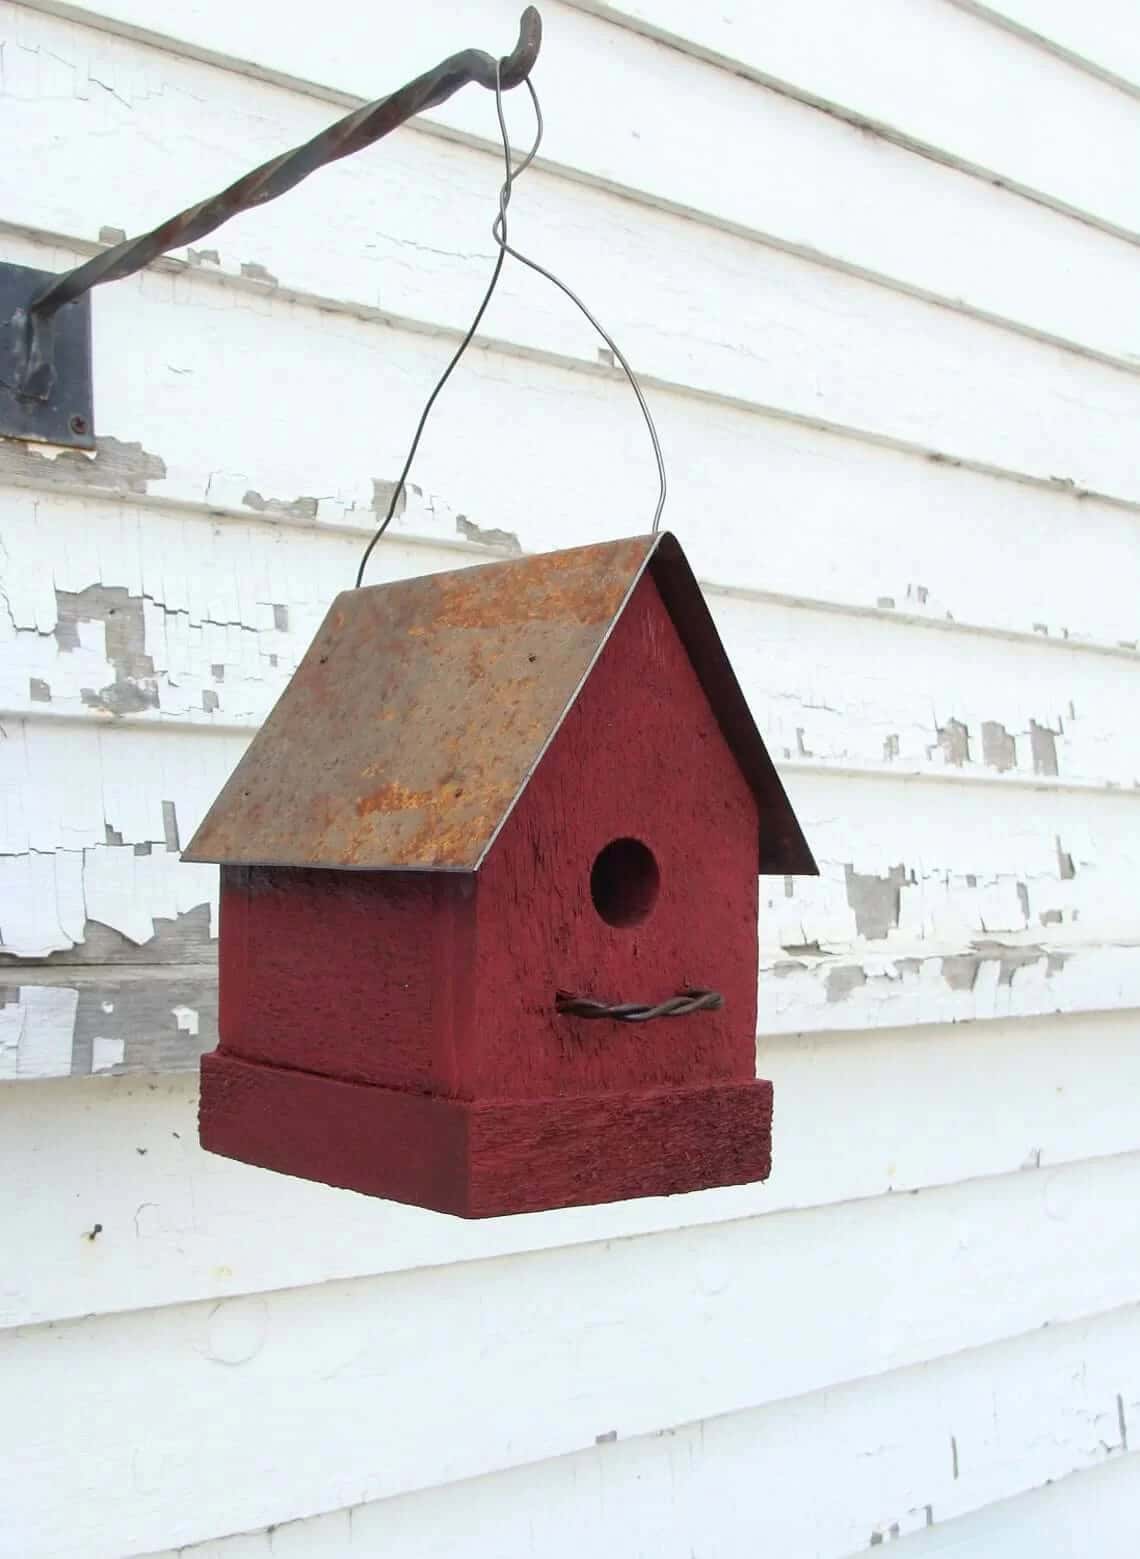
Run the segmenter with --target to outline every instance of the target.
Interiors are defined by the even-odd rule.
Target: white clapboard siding
[[[398,471],[418,406],[453,347],[450,341],[325,313],[275,297],[218,287],[191,272],[183,277],[150,276],[106,289],[97,299],[104,341],[120,330],[147,331],[130,354],[97,350],[98,417],[105,434],[130,447],[151,433],[124,480],[183,501],[359,509],[370,516],[375,480],[390,481]],[[652,512],[656,483],[644,429],[621,376],[571,359],[535,362],[506,349],[472,353],[449,387],[416,469],[422,485],[481,528],[506,530],[531,547],[540,513],[543,544],[597,539],[644,528]],[[846,447],[895,438],[884,430],[813,445],[832,461],[836,496],[806,486],[798,431],[759,402],[722,401],[663,387],[652,397],[673,477],[668,515],[683,536],[692,534],[698,567],[715,578],[748,558],[742,584],[780,582],[784,512],[798,527],[815,520],[813,572],[805,549],[795,548],[801,593],[838,574],[842,534],[851,535],[850,505],[866,504],[868,524],[877,524],[883,487],[893,473],[876,452],[865,472],[875,488],[859,492],[860,455]],[[1045,354],[1060,375],[1026,379],[1021,407],[991,404],[987,426],[967,385],[957,412],[961,436],[977,457],[1015,453],[1040,468],[1033,481],[1048,484],[1050,467],[1065,466],[1091,481],[1134,489],[1138,480],[1125,405],[1048,403],[1070,368],[1112,376],[1114,389],[1140,399],[1140,381],[1026,341],[1025,351]],[[924,590],[946,601],[936,569],[949,554],[961,560],[994,529],[984,506],[932,516],[905,505],[905,489],[883,502],[898,507],[903,556],[878,550],[872,570],[888,588],[862,599],[899,602]],[[1035,490],[1025,512],[1042,516],[1050,565],[1079,528],[1083,545],[1097,547],[1103,526],[1106,557],[1090,554],[1089,571],[1112,599],[1116,564],[1134,601],[1136,561],[1122,526],[1118,546],[1107,506],[1084,502],[1057,478],[1065,523],[1049,534],[1049,503]],[[886,347],[867,338],[868,361],[850,365],[854,382],[820,387],[816,400],[877,394],[884,409],[876,421],[939,439],[938,410],[927,405],[928,428],[883,368]],[[1066,599],[1041,600],[1061,621],[1021,617],[1020,626],[1062,634],[1083,629],[1067,620]],[[808,410],[808,361],[788,342],[781,372],[804,379],[803,423],[817,421]],[[1044,436],[1037,414],[1050,421],[1059,446],[1074,444],[1081,424],[1088,447],[1067,463]],[[911,347],[899,359],[921,402],[924,358]],[[55,252],[13,241],[14,258],[56,263]],[[25,477],[52,456],[28,451],[10,462]],[[548,442],[563,411],[574,414],[575,439]],[[887,538],[858,536],[851,569],[870,568],[858,552]],[[1004,537],[998,529],[995,546],[1025,552],[1022,534]],[[71,455],[53,474],[70,476],[83,466]],[[901,298],[900,304],[942,320],[941,311]],[[1000,597],[1005,575],[975,588]],[[943,449],[935,462],[973,457]],[[930,393],[943,404],[950,391],[942,383]],[[1009,450],[1020,421],[1020,449]],[[866,404],[851,412],[869,422]]]
[[[0,1338],[6,1388],[21,1402],[20,1428],[0,1472],[6,1515],[32,1551],[57,1556],[132,1553],[318,1513],[583,1449],[607,1434],[641,1435],[882,1374],[1132,1305],[1140,1278],[1132,1208],[1140,1186],[1140,1155],[1127,1156],[933,1191],[558,1250],[36,1328]],[[1135,1349],[1113,1348],[1101,1412],[1115,1429],[1117,1391],[1131,1409],[1140,1398]],[[64,1470],[77,1498],[58,1498]]]
[[[1093,1552],[1101,1559],[1129,1559],[1134,1547],[1135,1512],[1140,1494],[1140,1462],[1132,1455],[1114,1458],[1093,1470],[1073,1474],[949,1523],[943,1530],[935,1526],[908,1539],[908,1546],[899,1550],[897,1559],[923,1559],[936,1554],[964,1559],[1080,1559]]]
[[[764,251],[754,293],[756,353],[714,348],[721,388],[714,390],[709,370],[684,377],[676,343],[667,362],[629,345],[657,393],[655,411],[677,475],[677,507],[693,502],[685,490],[732,460],[722,444],[744,425],[777,413],[1032,478],[1067,482],[1133,504],[1140,503],[1140,479],[1130,439],[1140,407],[1140,375],[1107,366],[774,251]],[[144,276],[107,288],[96,297],[96,426],[122,439],[148,415],[169,472],[161,490],[173,496],[222,499],[211,478],[258,462],[267,473],[296,481],[285,492],[336,497],[355,463],[380,456],[397,471],[413,404],[421,403],[454,347],[451,339],[423,339],[438,328],[415,320],[395,329],[264,294],[220,289],[192,270],[180,277]],[[626,501],[633,513],[652,515],[652,465],[629,389],[616,371],[600,372],[597,357],[504,342],[505,350],[472,354],[448,394],[453,450],[482,446],[484,464],[497,460],[501,488],[504,417],[526,437],[549,417],[552,398],[576,407],[582,440],[596,443],[598,461],[628,466]],[[510,443],[518,492],[531,497],[539,476],[520,436]],[[55,251],[12,238],[3,245],[13,260],[54,268],[62,262]],[[598,509],[588,489],[567,494],[583,521]],[[696,418],[721,434],[693,450]],[[110,344],[132,330],[136,350],[128,354]],[[259,438],[251,440],[250,413],[260,407]],[[549,473],[552,451],[541,443],[542,469]],[[704,403],[694,417],[692,390]]]
[[[987,1350],[771,1407],[680,1427],[648,1438],[608,1441],[556,1461],[486,1477],[475,1483],[430,1490],[188,1550],[195,1559],[260,1559],[264,1556],[333,1556],[354,1544],[374,1544],[395,1559],[434,1559],[462,1550],[474,1520],[489,1550],[501,1554],[537,1551],[570,1559],[587,1545],[634,1559],[688,1559],[693,1552],[714,1555],[767,1546],[786,1559],[812,1559],[820,1553],[849,1553],[947,1525],[939,1542],[915,1542],[914,1553],[952,1551],[958,1516],[988,1502],[1019,1495],[1030,1478],[1041,1484],[1083,1466],[1121,1490],[1115,1514],[1126,1519],[1137,1481],[1137,1462],[1119,1442],[1125,1403],[1116,1349],[1136,1347],[1137,1315],[1134,1310],[1022,1340],[1012,1350]],[[1009,1556],[1085,1555],[1090,1549],[1054,1546],[1039,1526],[1040,1547],[991,1550]],[[807,1499],[797,1467],[804,1443],[811,1444],[816,1478]],[[1098,1544],[1096,1554],[1123,1555],[1133,1550]],[[1016,1542],[1017,1526],[1006,1522],[1007,1541]],[[981,1371],[991,1371],[987,1389],[978,1384]]]
[[[1118,719],[1129,698],[1132,654],[1110,659],[1036,637],[988,643],[988,659],[964,653],[958,632],[883,610],[870,619],[807,610],[715,590],[711,601],[753,706],[808,826],[823,877],[770,892],[760,926],[766,954],[762,1033],[1130,1006],[1140,1000],[1139,936],[1129,890],[1134,852],[1137,760]],[[5,806],[0,882],[27,910],[3,932],[9,954],[115,968],[43,974],[28,966],[5,973],[5,1075],[23,1077],[191,1063],[213,1040],[213,869],[183,867],[177,855],[298,659],[335,591],[349,579],[359,543],[347,524],[331,534],[307,519],[209,522],[207,516],[10,491],[11,643],[0,694],[13,722],[2,754]],[[392,540],[378,555],[387,578],[465,561],[462,552]],[[920,810],[908,843],[895,816],[919,778],[938,785],[937,823]],[[1097,829],[1089,829],[1088,807],[1097,796]]]
[[[1063,0],[1001,0],[990,6],[975,0],[951,0],[960,7],[1007,26],[1043,46],[1055,50],[1082,68],[1095,70],[1125,90],[1140,97],[1140,34],[1131,0],[1090,0],[1076,7]]]
[[[1135,307],[1135,249],[1114,236],[888,143],[776,93],[724,82],[721,73],[674,56],[669,68],[685,73],[669,91],[682,101],[705,87],[745,95],[754,135],[717,147],[717,164],[730,174],[680,189],[668,164],[669,184],[612,184],[624,198],[608,195],[583,168],[566,166],[562,138],[571,125],[550,119],[551,164],[544,157],[518,188],[511,215],[515,236],[597,297],[597,307],[644,369],[643,340],[655,320],[664,332],[684,309],[685,341],[673,330],[662,344],[723,346],[728,320],[746,354],[757,315],[756,284],[772,244],[817,256],[820,264],[868,273],[890,288],[930,293],[952,310],[971,309],[1127,364],[1140,353],[1140,318]],[[8,223],[92,240],[115,228],[134,233],[231,181],[236,171],[309,138],[341,111],[319,87],[286,89],[158,49],[142,50],[94,25],[75,25],[5,3],[0,12],[9,36],[4,92],[20,105],[23,147],[42,175],[29,189],[17,159],[0,171]],[[283,199],[210,235],[194,251],[204,264],[268,279],[314,294],[465,326],[473,307],[473,266],[492,262],[489,222],[501,168],[491,98],[476,91],[471,111],[482,116],[482,145],[445,141],[411,126],[367,154],[335,164]],[[592,357],[595,344],[565,300],[507,267],[498,319],[531,340],[538,320]],[[97,134],[109,168],[117,155],[130,160],[131,180],[88,177],[82,149]],[[529,134],[528,110],[517,96],[507,101],[512,132],[521,145]],[[661,133],[649,122],[639,132],[651,150]],[[619,104],[594,103],[605,119]]]
[[[1140,106],[1121,92],[942,0],[916,7],[903,0],[876,0],[855,9],[838,0],[760,9],[740,0],[703,11],[674,0],[572,6],[550,0],[543,8],[546,32],[541,85],[569,159],[605,177],[683,187],[689,169],[702,171],[704,185],[725,177],[725,151],[741,150],[740,105],[753,77],[787,86],[803,99],[897,132],[906,144],[929,149],[1127,230],[1140,229],[1136,124]],[[465,40],[494,52],[514,42],[520,6],[513,0],[432,0],[394,28],[345,0],[328,0],[319,34],[298,19],[285,20],[268,0],[258,0],[220,14],[214,5],[189,5],[162,19],[162,30],[216,54],[371,97],[386,90],[376,78],[379,53],[394,81],[401,82],[440,58],[441,39]],[[677,86],[694,81],[685,56],[631,33],[627,21],[690,46],[727,64],[715,86],[699,89],[700,113],[679,113]],[[155,13],[145,0],[102,0],[88,8],[131,29],[154,29]],[[458,130],[486,135],[486,119],[468,94],[433,111],[431,119]],[[581,112],[584,90],[596,112]],[[716,131],[733,118],[728,135]],[[1101,155],[1110,144],[1120,155]]]
[[[965,779],[925,792],[922,776],[893,775],[888,763],[863,769],[805,761],[788,763],[786,777],[808,824],[819,864],[838,867],[841,890],[846,869],[862,877],[885,873],[890,865],[905,868],[895,886],[902,899],[890,912],[859,906],[857,884],[836,896],[830,874],[798,882],[792,916],[808,915],[811,924],[779,926],[784,944],[854,938],[945,941],[963,929],[984,933],[1080,922],[1085,931],[1136,929],[1129,896],[1106,897],[1114,880],[1124,885],[1135,868],[1137,798],[1133,790],[1075,786],[1050,788],[1012,779],[993,784]],[[175,723],[168,731],[160,720],[123,725],[112,718],[96,720],[23,719],[14,728],[5,758],[9,856],[61,850],[136,851],[134,871],[158,883],[166,874],[162,859],[186,841],[249,739],[249,728],[208,730]],[[91,775],[92,789],[72,804],[63,764],[68,751]],[[210,897],[212,873],[177,866],[194,904]],[[943,909],[938,884],[965,892],[959,913]],[[945,815],[927,817],[923,795],[936,795]],[[1007,883],[1008,903],[986,897],[996,882]],[[781,879],[770,888],[774,909],[785,895]],[[899,799],[916,800],[910,816],[898,817]],[[136,917],[122,932],[146,930]],[[187,771],[187,751],[197,754],[197,765]]]
[[[841,1559],[880,1546],[973,1559],[1131,1559],[1140,1518],[1140,1256],[1137,1245],[1140,964],[1140,741],[1133,716],[1140,669],[1140,309],[1140,57],[1130,11],[1116,0],[877,0],[699,8],[673,0],[543,0],[543,153],[513,195],[510,236],[580,289],[643,376],[670,465],[668,509],[822,870],[819,878],[763,881],[757,1073],[776,1084],[774,1172],[766,1184],[468,1224],[207,1156],[196,1144],[196,1057],[216,1042],[216,870],[181,865],[180,849],[283,687],[385,507],[423,401],[467,326],[495,258],[488,230],[502,169],[492,95],[477,88],[93,300],[97,451],[91,456],[0,440],[0,1230],[0,1376],[13,1425],[0,1466],[3,1559],[260,1559],[374,1552],[404,1556]],[[0,258],[60,270],[192,203],[461,47],[509,48],[522,0],[301,8],[197,0],[160,12],[143,0],[0,0]],[[646,531],[656,498],[652,456],[633,396],[598,341],[560,293],[510,265],[476,343],[435,409],[402,510],[370,567],[375,582]],[[528,99],[505,99],[514,144],[528,145]]]
[[[989,1023],[960,1029],[942,1026],[809,1040],[789,1035],[762,1043],[757,1067],[776,1089],[776,1154],[772,1178],[764,1185],[717,1190],[680,1197],[468,1223],[264,1172],[201,1152],[196,1139],[197,1080],[185,1077],[77,1079],[0,1092],[0,1181],[7,1189],[6,1231],[26,1259],[8,1273],[2,1294],[0,1329],[53,1321],[429,1267],[921,1190],[1022,1171],[1043,1171],[1140,1149],[1140,1127],[1116,1102],[1140,1086],[1140,1061],[1131,1014]]]
[[[797,95],[899,135],[908,146],[930,151],[1133,233],[1140,227],[1138,114],[1140,103],[1050,53],[985,22],[984,13],[941,0],[915,7],[909,0],[873,0],[855,9],[840,0],[815,0],[792,7],[759,8],[740,0],[701,11],[679,0],[570,0],[576,7],[673,42],[759,80],[787,84]],[[1104,158],[1103,146],[1111,144],[1120,155]]]
[[[256,728],[281,694],[335,595],[351,583],[363,544],[359,526],[330,530],[301,520],[287,530],[272,520],[232,517],[223,525],[203,507],[190,515],[92,497],[80,502],[11,489],[3,501],[5,546],[12,575],[4,634],[9,649],[0,669],[0,708],[40,719],[106,716],[92,695],[112,684],[120,691],[103,699],[115,712],[157,725],[171,717],[212,727]],[[1054,644],[1040,633],[984,640],[935,613],[927,586],[912,585],[902,613],[887,607],[856,613],[710,584],[710,605],[753,712],[778,760],[839,760],[962,780],[972,777],[1051,788],[1130,787],[1140,775],[1140,734],[1122,722],[1140,662],[1130,648],[1106,656],[1073,639]],[[377,580],[458,567],[496,555],[473,546],[409,545],[402,540],[407,514],[387,537],[369,576]]]
[[[1000,480],[933,456],[910,455],[787,420],[744,414],[688,399],[678,406],[676,436],[666,445],[673,481],[665,522],[679,533],[705,585],[804,603],[905,617],[937,628],[1019,635],[1064,652],[1073,640],[1135,660],[1140,628],[1137,511],[1079,496],[1063,486]],[[405,451],[367,451],[358,475],[338,464],[336,491],[285,485],[299,473],[281,469],[256,440],[238,464],[205,475],[206,496],[160,501],[143,490],[166,484],[162,459],[125,435],[146,431],[136,418],[104,439],[95,458],[0,447],[0,480],[6,524],[24,567],[10,570],[16,628],[27,627],[29,610],[46,632],[57,619],[42,548],[29,558],[27,538],[38,517],[77,550],[75,577],[101,557],[84,533],[89,523],[117,538],[106,564],[133,584],[145,564],[147,591],[179,610],[209,594],[192,616],[228,625],[238,603],[264,605],[267,590],[298,592],[298,578],[316,565],[328,597],[355,577],[356,561]],[[438,563],[420,554],[412,569],[462,566],[453,549],[468,535],[526,551],[635,532],[647,525],[655,490],[647,443],[640,441],[633,403],[616,383],[604,405],[626,435],[630,470],[607,466],[602,488],[533,473],[541,497],[503,482],[499,445],[467,444],[465,462],[448,460],[451,442],[465,427],[458,375],[438,407],[438,425],[424,442],[416,468],[420,486],[370,567],[369,580],[383,580],[397,538],[431,540],[449,549]],[[183,564],[194,516],[211,523],[210,547],[226,564],[206,577]],[[304,569],[293,564],[294,532],[315,525],[351,537],[340,554],[306,552]],[[559,413],[534,407],[534,436],[548,436]],[[403,433],[416,408],[409,396],[393,408]],[[256,517],[275,528],[252,558]],[[464,549],[470,562],[495,555],[478,544]],[[156,576],[173,543],[179,564]],[[300,455],[320,449],[299,432]],[[1067,567],[1078,544],[1083,568]],[[302,597],[311,601],[318,587],[307,582]],[[492,400],[507,405],[498,385]]]
[[[1112,1010],[1140,1005],[1140,933],[1130,886],[1139,870],[1136,793],[1100,790],[1091,815],[1088,790],[1025,792],[1013,784],[948,786],[946,806],[910,805],[917,784],[882,770],[837,772],[805,765],[787,773],[789,792],[817,856],[819,878],[767,881],[761,907],[762,991],[759,1021],[761,1034],[1064,1011]],[[125,733],[59,720],[26,720],[14,726],[3,757],[15,773],[8,811],[19,827],[0,866],[5,898],[27,906],[4,942],[7,952],[32,960],[81,947],[79,962],[96,963],[111,942],[114,963],[151,963],[148,944],[182,964],[195,992],[169,992],[163,1024],[175,1048],[186,1033],[184,1065],[213,1039],[198,1010],[212,1004],[213,974],[201,968],[213,922],[216,870],[184,867],[176,854],[241,754],[248,733],[142,726]],[[47,1075],[153,1062],[153,1051],[133,1052],[140,1000],[146,1025],[153,1023],[155,994],[143,972],[124,985],[118,966],[75,982],[64,966],[50,969],[54,1003],[27,1005],[40,977],[27,965],[0,971],[0,984],[17,995],[6,997],[10,1076]],[[71,782],[80,771],[88,774],[83,804],[71,804]],[[102,1067],[91,1046],[104,1039]],[[57,1061],[45,1067],[45,1045]]]
[[[859,1552],[889,1542],[901,1556],[950,1553],[970,1559],[1128,1559],[1135,1551],[1134,1512],[1140,1481],[1140,1460],[1121,1443],[1140,1391],[1129,1355],[1140,1339],[1135,1308],[1023,1339],[1009,1349],[986,1349],[780,1404],[687,1425],[639,1439],[600,1436],[601,1444],[551,1462],[392,1499],[179,1551],[191,1559],[334,1559],[356,1546],[397,1559],[445,1559],[464,1550],[476,1528],[487,1552],[575,1559],[586,1549],[627,1559],[673,1559],[768,1551],[790,1559]],[[804,1446],[811,1446],[813,1475],[806,1488],[801,1466]]]

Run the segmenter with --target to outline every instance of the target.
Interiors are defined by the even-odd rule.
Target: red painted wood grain
[[[216,1052],[203,1058],[200,1128],[202,1145],[213,1152],[288,1174],[465,1217],[479,1218],[675,1193],[765,1179],[770,1167],[772,1088],[760,1081],[549,1100],[473,1103],[438,1098],[251,1063]]]
[[[647,574],[634,591],[605,649],[477,874],[392,873],[226,866],[222,876],[220,1050],[203,1062],[201,1141],[211,1150],[317,1180],[474,1216],[648,1195],[762,1178],[769,1172],[771,1089],[754,1081],[757,956],[757,804],[721,733],[655,583]],[[656,1002],[688,986],[714,987],[725,995],[724,1009],[633,1025],[560,1016],[554,1008],[559,989],[607,1000]],[[653,870],[621,914],[597,909],[590,876],[600,852],[625,839],[609,888],[621,898],[646,850]]]
[[[469,1037],[474,1097],[558,1096],[613,1089],[685,1085],[754,1077],[757,980],[757,814],[755,800],[725,741],[652,578],[642,579],[605,650],[476,879],[476,1021]],[[641,839],[658,861],[661,885],[653,911],[641,925],[610,926],[596,912],[590,894],[591,866],[611,839]],[[726,996],[723,1010],[635,1025],[559,1017],[553,1007],[558,987],[607,1000],[659,1001],[688,985],[716,988]]]
[[[447,1073],[448,1044],[432,1042],[439,1014],[435,988],[436,936],[452,937],[449,918],[439,916],[438,903],[456,886],[424,874],[382,874],[282,868],[223,866],[219,931],[220,1039],[223,1049],[250,1059],[393,1086],[448,1092],[454,1080]]]

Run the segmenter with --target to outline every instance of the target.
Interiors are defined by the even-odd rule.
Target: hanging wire
[[[355,581],[356,588],[360,588],[367,565],[373,551],[392,522],[430,413],[441,391],[470,344],[495,292],[504,264],[505,250],[501,246],[487,287],[470,325],[433,389],[423,409],[399,478],[393,488],[384,519],[369,542],[361,559]],[[505,176],[499,195],[499,209],[495,224],[506,231],[506,212],[510,202],[514,181],[532,162],[540,144],[542,127],[540,122],[531,151],[517,169],[513,169],[509,143],[504,127],[503,136]],[[495,88],[500,124],[504,124],[501,107],[501,66],[497,61]]]
[[[502,97],[501,61],[496,63],[495,100],[504,156],[505,176],[499,195],[499,208],[491,231],[499,250],[489,282],[469,327],[433,389],[421,413],[404,465],[391,493],[385,517],[370,540],[361,559],[354,584],[360,588],[370,556],[392,522],[430,414],[441,391],[470,344],[494,295],[507,255],[551,282],[573,302],[607,345],[624,372],[640,406],[651,439],[658,472],[659,494],[650,533],[657,535],[667,495],[666,471],[658,434],[642,389],[625,355],[580,298],[560,278],[507,243],[507,213],[516,180],[530,167],[540,148],[544,132],[544,122],[539,100],[529,75],[524,79],[535,111],[536,127],[532,148],[519,165],[514,168]]]
[[[507,254],[551,283],[570,299],[604,341],[622,368],[640,406],[652,444],[658,472],[659,494],[651,529],[652,535],[658,533],[667,494],[667,478],[661,446],[654,421],[639,382],[630,364],[614,340],[575,292],[555,274],[507,243],[506,226],[499,217],[492,226],[492,233],[502,252]],[[538,131],[534,149],[540,144],[543,131],[543,115],[533,84],[528,76],[525,81],[535,112]],[[507,137],[501,90],[496,88],[496,108],[505,145]]]
[[[25,403],[38,401],[45,409],[55,380],[52,321],[63,306],[84,296],[94,287],[133,275],[170,250],[199,240],[238,214],[277,199],[319,169],[373,144],[419,113],[440,105],[469,83],[510,91],[528,77],[538,56],[542,37],[541,16],[532,4],[520,16],[518,42],[510,54],[498,61],[482,50],[467,49],[453,55],[385,97],[363,105],[300,145],[250,171],[224,190],[162,222],[150,232],[119,243],[65,273],[53,277],[22,304],[8,324],[15,327],[15,381],[9,385]]]

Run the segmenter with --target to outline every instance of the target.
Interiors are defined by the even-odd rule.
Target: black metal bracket
[[[90,450],[94,445],[90,295],[85,294],[38,322],[34,313],[36,298],[58,279],[55,274],[12,264],[0,264],[0,435]]]
[[[187,209],[142,236],[122,242],[61,276],[0,263],[0,435],[88,449],[94,446],[90,330],[90,292],[95,286],[132,275],[166,252],[201,239],[235,215],[284,194],[317,169],[368,146],[419,113],[440,104],[469,82],[500,92],[524,83],[536,62],[541,41],[541,18],[531,5],[521,15],[518,41],[511,54],[497,60],[480,49],[459,52],[394,92],[352,112],[302,145],[261,165],[218,194]]]

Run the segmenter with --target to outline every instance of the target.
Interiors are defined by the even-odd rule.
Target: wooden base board
[[[761,1080],[689,1088],[527,1101],[464,1102],[408,1093],[255,1063],[216,1051],[202,1058],[199,1140],[208,1151],[279,1172],[464,1217],[478,1218],[677,1193],[767,1179],[771,1162],[772,1084]]]

